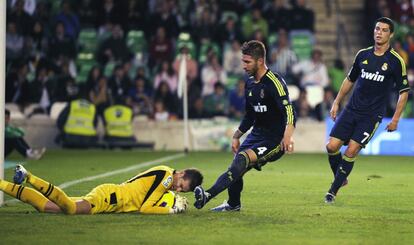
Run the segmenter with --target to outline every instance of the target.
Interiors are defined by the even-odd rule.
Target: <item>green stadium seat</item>
[[[211,47],[216,54],[220,61],[221,59],[221,55],[222,55],[220,47],[217,43],[211,42],[209,43],[207,43],[201,44],[199,54],[198,61],[202,64],[206,62],[207,56],[207,52]]]
[[[227,22],[226,21],[229,17],[233,18],[237,23],[238,19],[238,16],[236,12],[232,11],[223,11],[222,13],[220,22],[223,23]]]
[[[140,30],[132,30],[128,32],[127,37],[126,39],[128,48],[135,54],[138,53],[143,53],[145,50],[147,46],[147,43],[145,37],[144,32]]]
[[[270,33],[268,37],[267,43],[268,41],[269,48],[277,46],[278,36],[278,34],[276,33]]]
[[[313,47],[313,37],[311,33],[305,32],[291,32],[290,36],[290,40],[291,46],[293,50],[296,54],[299,60],[309,59],[310,58]]]
[[[176,55],[178,55],[180,51],[181,48],[185,46],[189,49],[189,53],[193,59],[194,58],[196,57],[196,47],[194,43],[191,38],[190,34],[185,32],[181,33],[180,33],[177,40],[176,51]]]
[[[103,71],[104,75],[104,76],[109,77],[111,76],[116,65],[116,63],[112,61],[108,62],[107,62],[105,66]]]
[[[82,53],[79,53],[76,60],[76,64],[78,72],[76,80],[79,83],[87,82],[86,81],[88,77],[89,73],[93,66],[97,65],[96,64],[95,58],[93,53],[86,53],[80,52]]]
[[[82,29],[80,32],[78,40],[79,48],[80,51],[83,52],[95,52],[99,43],[96,30],[91,28],[86,28],[88,29]]]

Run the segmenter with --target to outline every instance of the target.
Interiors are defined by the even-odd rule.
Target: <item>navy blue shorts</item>
[[[281,137],[274,137],[265,136],[256,132],[251,132],[246,138],[239,148],[238,153],[245,150],[249,149],[253,150],[256,154],[258,159],[256,163],[262,164],[275,161],[282,157],[284,153],[280,148],[280,143],[282,139]]]
[[[382,117],[369,115],[370,116],[360,115],[356,114],[344,109],[339,116],[336,121],[330,133],[331,137],[337,138],[343,141],[346,146],[351,139],[360,144],[364,148],[366,144],[370,141],[382,120]]]

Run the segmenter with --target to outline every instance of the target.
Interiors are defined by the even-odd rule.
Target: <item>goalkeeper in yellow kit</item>
[[[158,166],[141,173],[121,184],[103,184],[96,187],[89,193],[78,200],[68,196],[58,187],[53,185],[29,172],[22,165],[17,165],[15,170],[14,183],[0,179],[0,190],[18,199],[35,207],[39,212],[52,213],[80,214],[114,213],[137,212],[151,214],[159,214],[180,213],[185,211],[188,206],[187,200],[183,197],[176,195],[175,203],[169,206],[156,205],[169,190],[180,192],[186,192],[193,191],[195,187],[202,183],[203,177],[201,173],[196,169],[191,168],[179,171],[166,166]],[[29,183],[35,189],[21,185],[24,182]]]

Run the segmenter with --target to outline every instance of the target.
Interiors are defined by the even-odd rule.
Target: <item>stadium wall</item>
[[[190,150],[230,150],[231,137],[234,131],[238,127],[239,121],[230,121],[224,118],[220,118],[215,120],[200,120],[190,121]],[[134,122],[134,129],[136,138],[140,141],[151,142],[155,142],[155,150],[182,150],[184,146],[183,143],[183,121],[177,121],[160,122],[152,121],[144,121],[137,119]],[[38,147],[58,148],[59,146],[55,143],[55,139],[58,134],[58,130],[54,120],[42,115],[36,115],[29,119],[14,119],[13,124],[22,128],[27,132],[25,138],[29,144]],[[325,123],[310,121],[299,121],[294,135],[295,141],[295,150],[298,152],[323,152],[325,143],[325,134],[326,128]],[[98,127],[98,134],[104,136],[104,126],[100,123]]]

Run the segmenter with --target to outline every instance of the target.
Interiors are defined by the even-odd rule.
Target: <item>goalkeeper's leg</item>
[[[0,190],[9,195],[13,197],[31,205],[35,208],[40,212],[55,213],[61,212],[61,209],[55,204],[49,200],[37,191],[31,188],[16,184],[11,183],[7,181],[0,179]]]
[[[60,188],[55,186],[48,182],[34,175],[28,171],[22,166],[18,165],[16,168],[14,180],[15,180],[15,183],[22,183],[23,180],[25,180],[33,186],[36,190],[42,194],[48,199],[57,205],[64,213],[69,214],[76,214],[76,202],[66,195]]]

